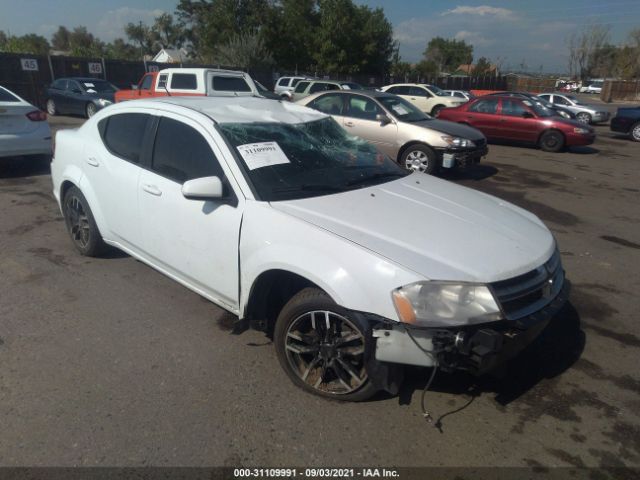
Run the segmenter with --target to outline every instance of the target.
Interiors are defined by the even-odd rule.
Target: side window
[[[197,178],[212,176],[217,176],[222,179],[224,175],[220,165],[209,145],[203,136],[193,128],[181,122],[163,116],[159,122],[153,151],[152,170],[163,176],[180,183]]]
[[[140,86],[141,91],[142,90],[150,90],[152,85],[153,77],[152,75],[145,75]]]
[[[322,82],[316,82],[311,85],[309,92],[311,94],[321,91],[323,91],[327,90],[326,85],[328,85]]]
[[[164,89],[166,88],[168,75],[166,74],[160,74],[158,78],[158,83],[157,88],[160,89]]]
[[[342,95],[332,94],[327,94],[320,97],[314,100],[309,106],[317,110],[330,115],[343,115],[344,106],[343,99],[344,97]]]
[[[295,89],[295,93],[303,93],[310,82],[306,81],[300,81],[297,85]]]
[[[564,97],[556,95],[554,95],[554,99],[553,102],[554,104],[563,105],[570,105],[570,104]]]
[[[291,87],[296,87],[297,85],[302,79],[298,78],[294,78],[291,82]]]
[[[471,112],[492,114],[496,113],[498,104],[498,99],[482,99],[471,105],[467,110]]]
[[[213,76],[212,79],[212,89],[216,91],[246,92],[251,92],[251,89],[247,82],[241,77]]]
[[[348,104],[348,111],[347,116],[360,119],[369,120],[375,120],[378,113],[381,113],[375,101],[369,98],[355,95],[349,95]]]
[[[339,85],[333,84],[325,84],[325,90],[329,91],[334,90],[338,90],[342,89]]]
[[[290,79],[287,77],[282,77],[278,82],[278,86],[287,86],[289,82]]]
[[[453,96],[460,98],[467,98],[460,92],[454,92],[454,95]]]
[[[82,91],[79,84],[75,81],[69,80],[67,84],[67,91],[74,92],[72,93],[77,93]]]
[[[197,90],[197,80],[195,74],[177,73],[173,73],[171,78],[170,87],[171,89],[190,90]]]
[[[0,87],[0,102],[19,102],[20,100],[10,92]]]
[[[99,124],[99,129],[104,143],[107,149],[113,154],[123,159],[137,164],[140,163],[140,156],[148,118],[148,114],[134,113],[124,113],[110,116],[103,120]]]
[[[61,79],[54,81],[52,85],[51,86],[52,88],[61,90],[65,90],[67,86],[67,80]]]
[[[502,101],[502,114],[510,116],[522,116],[523,113],[528,111],[520,101],[516,99],[510,99],[504,98]]]

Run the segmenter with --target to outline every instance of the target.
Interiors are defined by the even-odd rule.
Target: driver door
[[[397,125],[393,120],[389,123],[384,124],[375,118],[379,114],[387,115],[374,99],[360,95],[354,94],[347,94],[346,115],[344,118],[344,127],[351,134],[357,136],[374,144],[379,150],[393,159],[397,157],[398,149],[396,142],[398,129]]]
[[[223,141],[215,131],[191,119],[175,114],[163,112],[162,116],[156,117],[157,127],[154,146],[146,167],[140,175],[138,183],[138,201],[140,221],[140,228],[144,233],[142,249],[145,256],[161,270],[226,308],[237,311],[239,302],[238,297],[239,274],[238,269],[238,247],[243,198],[237,196],[227,179],[232,177],[227,173],[222,154],[215,140]],[[226,198],[213,200],[196,200],[184,198],[181,187],[186,180],[217,175],[222,180],[226,190]]]

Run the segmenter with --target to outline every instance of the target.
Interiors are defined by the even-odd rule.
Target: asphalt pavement
[[[0,159],[0,466],[238,466],[242,465],[315,466],[640,466],[640,330],[636,316],[640,306],[640,233],[639,196],[640,146],[599,126],[596,144],[557,154],[508,145],[491,145],[489,156],[475,169],[449,176],[450,180],[503,198],[538,214],[557,236],[567,275],[573,286],[570,302],[537,342],[514,363],[502,378],[477,380],[461,375],[439,374],[425,400],[439,427],[427,423],[421,414],[420,395],[430,371],[412,368],[399,396],[380,395],[365,403],[342,403],[316,398],[293,386],[278,364],[272,342],[259,332],[231,333],[232,316],[173,281],[127,255],[116,252],[99,259],[80,257],[73,248],[51,192],[48,159]],[[53,118],[54,128],[71,128],[82,123],[81,119]]]

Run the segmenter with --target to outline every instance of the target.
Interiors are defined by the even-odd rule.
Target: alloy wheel
[[[73,195],[67,199],[65,206],[65,211],[69,229],[73,241],[82,249],[86,249],[90,241],[90,223],[81,201],[77,196]]]
[[[591,119],[589,114],[584,112],[581,113],[580,113],[576,116],[576,120],[581,123],[585,124],[589,124]]]
[[[419,150],[415,150],[410,152],[406,157],[405,162],[405,167],[409,170],[421,172],[426,172],[429,167],[429,159],[428,155],[424,152]]]
[[[87,118],[91,118],[96,112],[97,110],[95,104],[91,103],[88,103],[86,108],[86,112]]]
[[[302,381],[312,388],[320,392],[336,395],[350,394],[366,383],[368,377],[364,365],[365,339],[363,333],[348,319],[334,312],[323,310],[318,310],[305,313],[296,318],[288,328],[285,341],[286,357],[291,368]]]
[[[632,137],[635,141],[640,141],[640,123],[634,126],[631,133]]]
[[[47,113],[52,116],[56,114],[56,110],[54,101],[50,99],[46,102],[46,105]]]

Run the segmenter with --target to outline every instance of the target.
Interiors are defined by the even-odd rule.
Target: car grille
[[[553,300],[561,290],[564,282],[564,272],[562,267],[558,250],[557,249],[547,262],[534,270],[510,279],[492,283],[491,287],[496,298],[500,304],[507,319],[518,319],[531,314],[541,309]]]

